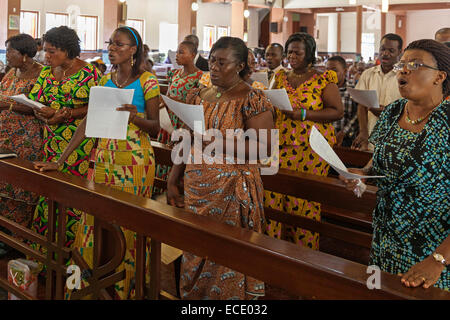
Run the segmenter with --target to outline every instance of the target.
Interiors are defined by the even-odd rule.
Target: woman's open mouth
[[[398,79],[398,84],[399,88],[401,88],[405,87],[408,83],[409,82],[405,79],[403,78],[399,78],[401,79]]]

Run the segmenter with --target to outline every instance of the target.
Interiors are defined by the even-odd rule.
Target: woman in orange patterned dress
[[[258,166],[247,164],[223,164],[197,164],[175,165],[171,170],[168,181],[168,202],[173,205],[182,206],[192,213],[208,217],[222,223],[262,233],[265,220],[263,210],[263,188]],[[187,103],[204,105],[206,129],[219,129],[224,137],[227,129],[274,129],[273,116],[273,107],[261,91],[250,87],[242,78],[248,70],[247,59],[248,52],[244,42],[239,38],[223,37],[213,45],[209,59],[213,87],[193,90],[187,97]],[[255,299],[264,294],[264,283],[260,281],[216,264],[208,259],[184,252],[182,259],[180,288],[182,299]],[[184,172],[184,202],[176,185]]]
[[[332,147],[336,141],[334,129],[330,123],[343,117],[343,109],[337,84],[337,74],[333,71],[327,71],[321,74],[314,70],[316,45],[313,37],[305,33],[295,33],[290,36],[285,45],[285,49],[292,71],[281,70],[276,74],[274,89],[285,88],[294,111],[277,111],[276,126],[279,130],[280,147],[280,168],[323,176],[328,174],[329,165],[316,154],[312,150],[309,144],[309,134],[314,125],[327,140]],[[269,207],[289,213],[303,216],[320,221],[320,203],[313,202],[265,190],[265,205]],[[319,234],[298,228],[286,227],[284,231],[286,239],[297,244],[318,250],[319,245]],[[282,224],[270,221],[267,230],[268,234],[276,238],[281,238]]]

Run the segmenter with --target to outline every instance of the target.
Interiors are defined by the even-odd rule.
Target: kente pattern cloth
[[[211,79],[210,76],[210,72],[204,72],[200,80],[200,84],[204,86],[205,87],[211,87],[212,85]],[[264,90],[269,89],[262,83],[257,81],[253,81],[251,85],[254,89]]]
[[[99,79],[97,71],[92,65],[88,64],[75,73],[59,81],[53,75],[51,67],[48,66],[43,68],[37,81],[30,93],[29,98],[50,107],[56,111],[65,108],[76,109],[88,105],[90,88],[97,85]],[[58,124],[52,125],[44,125],[43,130],[43,162],[56,162],[67,147],[73,135],[82,119],[73,119],[73,118]],[[76,176],[87,177],[89,155],[93,145],[93,139],[85,139],[71,154],[60,169],[61,172],[68,173]],[[41,196],[35,211],[32,223],[32,229],[42,235],[46,235],[47,231],[48,217],[48,206],[45,198]],[[78,225],[81,211],[73,208],[67,208],[67,225],[65,246],[70,248],[73,243]],[[37,249],[44,250],[37,244],[31,245]]]
[[[91,165],[89,170],[88,179],[97,183],[112,187],[116,189],[147,198],[151,198],[155,169],[155,158],[149,135],[134,124],[129,122],[126,140],[108,139],[103,138],[98,139],[96,147],[91,152]],[[117,299],[133,299],[135,292],[132,282],[135,277],[135,267],[136,233],[122,227],[126,242],[126,254],[123,262],[116,270],[117,272],[125,270],[126,277],[114,285]],[[94,221],[93,216],[83,213],[74,246],[89,265],[93,267]],[[137,101],[133,100],[133,104],[145,105],[145,101],[160,96],[159,87],[156,77],[148,72],[144,72],[137,81],[140,85],[142,95],[135,92],[135,96],[140,96],[143,101]],[[111,80],[111,73],[101,79],[99,85],[117,88]],[[150,247],[148,238],[146,262],[146,269],[149,270],[149,257]],[[146,118],[146,113],[139,112],[137,116]],[[131,84],[123,89],[128,89],[134,85]],[[88,284],[83,282],[82,287]]]
[[[258,166],[246,164],[225,164],[187,164],[184,177],[185,209],[195,214],[206,216],[225,224],[250,230],[261,233],[265,222],[263,207],[263,188]],[[185,251],[182,258],[180,290],[183,299],[255,299],[264,294],[264,283],[258,280],[217,264],[206,258],[196,256]],[[200,96],[200,89],[194,89],[187,98],[187,102],[193,104],[200,104],[204,106],[206,130],[212,128],[220,130],[225,137],[225,129],[245,129],[246,121],[257,115],[267,111],[274,112],[271,104],[261,91],[253,89],[244,97],[218,103],[212,103],[202,100]]]
[[[168,73],[169,88],[167,94],[171,98],[173,98],[181,102],[185,102],[188,92],[192,89],[199,87],[199,81],[203,73],[203,72],[199,70],[193,73],[183,77],[183,69],[179,69],[174,71],[170,70]],[[167,181],[167,178],[170,167],[166,166],[162,166],[158,164],[156,167],[156,177]],[[174,128],[177,129],[182,128],[184,124],[172,111],[167,108],[168,114]],[[161,128],[156,141],[166,144],[170,144],[170,135],[163,129]],[[154,196],[162,193],[162,191],[154,187],[153,194]]]
[[[336,139],[333,126],[329,123],[320,123],[307,120],[306,121],[292,120],[277,109],[277,115],[276,126],[279,131],[279,154],[280,168],[322,176],[328,176],[329,165],[312,150],[309,144],[309,136],[314,125],[326,139],[332,147],[335,143]],[[329,83],[337,83],[337,74],[333,71],[327,71],[321,74],[316,74],[296,88],[291,87],[287,79],[287,74],[286,70],[280,70],[276,75],[274,89],[285,88],[294,111],[301,108],[308,110],[323,110],[322,92]],[[265,206],[292,214],[299,215],[315,220],[320,221],[320,205],[319,203],[265,190]],[[285,239],[294,243],[317,250],[319,246],[319,234],[299,228],[295,228],[270,220],[266,231],[270,236],[280,239],[284,227]]]
[[[431,255],[435,250],[450,235],[450,143],[450,101],[444,101],[432,112],[422,131],[417,133],[401,128],[398,123],[407,103],[407,99],[399,99],[385,108],[375,126],[369,140],[375,147],[373,158],[373,174],[387,176],[381,179],[376,179],[378,188],[376,207],[373,213],[373,238],[369,264],[380,266],[381,270],[394,274],[405,273],[414,265]],[[450,269],[445,268],[435,286],[446,290],[450,289]]]
[[[12,111],[6,110],[0,111],[0,147],[9,149],[13,151],[21,158],[30,161],[38,161],[42,158],[41,149],[42,145],[41,124],[39,120],[33,115],[26,115]],[[30,192],[14,186],[9,183],[0,182],[0,215],[29,228],[38,196]],[[28,95],[35,83],[37,79],[20,79],[15,76],[16,69],[11,69],[4,77],[0,84],[0,102],[4,102],[10,104],[15,104],[15,101],[6,97],[22,94]]]

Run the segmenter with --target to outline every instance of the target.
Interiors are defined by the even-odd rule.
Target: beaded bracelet
[[[306,109],[302,108],[301,111],[301,121],[305,121],[306,119]]]
[[[9,109],[10,113],[13,109],[13,103],[11,103]]]

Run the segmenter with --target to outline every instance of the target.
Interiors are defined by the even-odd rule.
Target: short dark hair
[[[140,35],[137,30],[133,28],[125,26],[123,26],[116,29],[115,32],[120,32],[126,34],[131,42],[132,46],[136,46],[137,48],[136,53],[133,55],[134,63],[132,70],[132,75],[135,76],[139,75],[142,71],[141,67],[143,63],[144,57],[144,47],[141,36]]]
[[[272,47],[276,48],[280,50],[282,55],[284,54],[284,49],[282,45],[278,43],[272,43],[267,47]],[[267,52],[267,49],[266,50]]]
[[[389,34],[385,34],[382,38],[381,37],[380,44],[382,40],[385,39],[393,41],[397,41],[398,43],[398,47],[399,51],[401,51],[403,47],[403,41],[401,37],[401,36],[398,35],[393,33],[387,33]]]
[[[293,42],[303,42],[305,46],[305,52],[306,50],[305,59],[306,65],[310,64],[314,65],[316,62],[315,51],[316,53],[316,43],[313,37],[307,33],[301,32],[296,32],[298,33],[291,34],[285,44],[285,53],[287,56],[288,46]]]
[[[442,28],[436,31],[435,35],[440,34],[450,33],[450,29],[449,27],[446,27]]]
[[[193,54],[197,54],[197,46],[191,41],[185,40],[181,42],[180,45],[184,45],[189,48],[189,49]]]
[[[210,55],[217,50],[222,49],[226,49],[231,48],[233,51],[233,55],[236,60],[240,63],[244,63],[244,69],[238,74],[242,78],[251,71],[250,70],[248,64],[248,49],[243,40],[239,38],[226,36],[221,38],[216,42],[215,42],[210,51]]]
[[[347,66],[346,62],[344,58],[340,56],[333,56],[329,58],[328,61],[335,61],[341,64],[344,69],[348,68],[347,67]]]
[[[42,39],[40,38],[35,38],[36,45],[38,46],[38,47],[42,45]]]
[[[80,44],[80,40],[75,30],[72,29],[66,26],[62,26],[53,28],[46,32],[43,36],[43,41],[48,43],[61,50],[66,51],[69,59],[73,59],[79,56],[81,52]]]
[[[428,39],[422,39],[410,43],[405,50],[405,52],[409,50],[422,50],[427,52],[431,54],[436,62],[438,69],[447,73],[447,77],[442,85],[442,89],[445,99],[450,93],[450,48],[445,45],[434,40]]]
[[[37,46],[35,41],[34,38],[27,34],[18,34],[20,35],[13,36],[7,39],[5,43],[5,46],[9,43],[12,48],[18,51],[23,55],[27,55],[28,57],[33,58],[36,54],[37,50]]]
[[[188,35],[183,39],[194,43],[197,49],[198,49],[199,43],[199,39],[196,35],[192,34]]]

